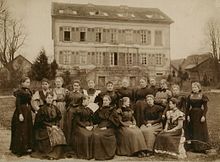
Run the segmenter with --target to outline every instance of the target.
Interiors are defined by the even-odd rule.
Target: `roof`
[[[63,3],[59,3],[53,2],[52,5],[52,17],[70,18],[83,19],[89,19],[93,20],[93,19],[97,20],[114,21],[138,22],[149,23],[162,23],[169,24],[173,23],[173,20],[167,16],[167,15],[157,8],[145,8],[129,7],[124,5],[118,6],[106,6],[102,5],[86,4],[81,4]]]
[[[183,62],[185,60],[183,59],[177,59],[175,60],[171,60],[171,66],[172,66],[177,70],[179,70],[179,68]]]
[[[12,64],[13,64],[14,61],[20,58],[24,60],[30,64],[33,64],[23,56],[21,55],[16,56],[11,62],[10,62],[5,66]]]
[[[188,70],[192,69],[196,67],[206,61],[212,57],[212,54],[209,52],[201,54],[200,55],[198,54],[188,56],[183,62],[181,66],[182,66],[183,69]]]

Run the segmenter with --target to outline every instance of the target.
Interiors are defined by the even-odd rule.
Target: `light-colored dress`
[[[184,134],[184,132],[183,127],[172,132],[163,132],[159,133],[156,139],[154,149],[156,150],[153,150],[157,153],[167,154],[175,156],[179,158],[185,158],[186,156],[186,152],[184,146],[185,139]],[[185,116],[183,112],[182,112],[178,109],[174,110],[167,111],[166,116],[167,116],[168,124],[168,130],[170,130],[177,126],[179,120],[184,120]]]
[[[53,91],[54,95],[55,93],[56,99],[56,105],[59,110],[60,110],[62,117],[60,121],[59,120],[59,125],[62,130],[64,130],[64,121],[66,113],[65,100],[64,102],[66,94],[66,89],[64,88],[54,88]]]

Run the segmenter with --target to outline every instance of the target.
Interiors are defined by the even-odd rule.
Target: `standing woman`
[[[130,100],[131,108],[133,108],[134,94],[133,90],[129,87],[129,80],[127,79],[123,79],[122,82],[122,86],[117,90],[118,94],[119,100],[123,98],[124,97],[128,97]],[[121,106],[120,103],[119,106]]]
[[[147,95],[155,93],[151,90],[151,89],[147,87],[147,80],[145,78],[141,78],[143,79],[140,79],[139,84],[140,82],[140,88],[137,89],[135,93],[135,103],[134,107],[135,115],[136,122],[138,127],[140,127],[143,122],[145,117],[144,116],[144,109],[146,105],[146,103],[145,99]]]
[[[21,156],[32,151],[33,138],[33,126],[31,110],[32,110],[31,103],[32,94],[29,88],[30,84],[30,79],[27,77],[23,77],[21,80],[21,88],[14,92],[14,94],[16,98],[16,108],[12,118],[11,127],[11,139],[10,150],[15,154],[18,156]]]
[[[196,82],[195,82],[193,83],[192,84],[192,92],[188,97],[187,101],[187,105],[186,112],[188,125],[189,139],[187,139],[191,141],[191,144],[193,151],[198,152],[203,152],[206,150],[210,149],[210,145],[208,143],[208,132],[206,118],[206,114],[208,109],[207,102],[209,101],[207,96],[203,95],[201,91],[201,87],[200,83]]]
[[[53,90],[54,95],[55,93],[56,99],[56,105],[59,110],[60,110],[62,117],[60,121],[59,122],[59,126],[63,131],[64,129],[64,118],[66,114],[65,102],[64,102],[67,91],[66,89],[61,86],[63,86],[63,82],[64,82],[62,77],[56,77],[55,80],[55,86],[56,86]]]
[[[94,124],[97,124],[97,126],[94,130],[94,150],[93,148],[94,154],[94,158],[97,160],[105,160],[112,159],[115,155],[117,145],[116,141],[116,137],[115,133],[116,129],[119,125],[119,117],[117,111],[115,107],[110,105],[111,101],[111,97],[107,95],[106,94],[103,98],[103,105],[95,112],[94,117]]]
[[[71,91],[67,94],[65,99],[66,103],[66,115],[65,120],[64,131],[66,138],[67,143],[68,145],[72,145],[73,141],[72,140],[72,135],[73,125],[72,121],[73,117],[73,113],[76,112],[77,108],[81,105],[82,101],[83,94],[82,93],[80,89],[80,81],[78,80],[74,80],[73,83],[73,90]]]

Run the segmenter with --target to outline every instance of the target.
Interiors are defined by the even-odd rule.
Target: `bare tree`
[[[4,0],[0,0],[0,61],[3,66],[8,69],[10,76],[13,76],[16,72],[17,71],[10,62],[15,58],[15,55],[18,50],[24,45],[24,43],[26,36],[23,32],[21,22],[16,20],[12,18],[7,8]]]
[[[210,50],[212,54],[213,63],[214,63],[216,71],[217,75],[216,73],[218,79],[220,79],[220,66],[219,62],[220,52],[220,23],[217,19],[214,18],[210,19],[207,23],[206,27],[207,27],[206,29],[208,41],[209,47],[210,45]]]

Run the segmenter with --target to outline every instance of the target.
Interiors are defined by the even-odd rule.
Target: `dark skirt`
[[[48,128],[50,127],[43,129],[39,129],[34,132],[37,134],[35,144],[35,152],[33,152],[30,157],[43,159],[47,158],[60,159],[63,155],[63,150],[65,149],[66,145],[66,141],[61,129],[57,130],[56,129],[52,130],[52,128]]]
[[[173,132],[163,132],[159,133],[156,139],[154,147],[154,151],[157,153],[162,153],[171,155],[176,156],[181,158],[185,158],[186,156],[186,154],[184,146],[185,139],[184,135],[184,131],[181,129],[180,129]]]
[[[110,128],[106,129],[107,130],[102,130],[99,128],[95,128],[94,131],[94,158],[97,160],[107,160],[112,159],[115,155],[117,145],[116,140],[114,129]]]
[[[162,130],[162,123],[157,123],[149,127],[147,127],[144,125],[142,125],[140,129],[141,129],[142,132],[145,139],[146,145],[147,147],[145,148],[149,151],[153,151],[154,144],[156,139],[157,134],[161,132]]]
[[[90,131],[85,128],[77,126],[75,129],[74,134],[74,139],[75,137],[74,142],[75,142],[74,147],[75,147],[74,149],[77,157],[83,159],[88,159],[88,160],[93,158],[93,131]]]
[[[19,114],[18,109],[16,109],[13,115],[11,125],[11,139],[10,150],[15,154],[22,155],[26,153],[28,149],[32,149],[33,143],[33,124],[31,111],[31,107],[28,105],[21,105],[20,109],[24,118],[24,121],[20,122],[19,119]]]
[[[188,139],[191,140],[191,145],[193,150],[197,152],[202,152],[211,148],[209,144],[208,143],[208,132],[206,119],[205,122],[203,122],[200,121],[203,114],[203,110],[199,108],[192,108],[189,113],[190,115],[190,121],[187,125]]]
[[[76,124],[71,121],[73,121],[74,113],[76,112],[76,108],[78,107],[70,107],[66,113],[64,117],[65,119],[64,128],[64,132],[66,139],[66,141],[68,145],[72,145],[74,143],[73,140],[72,136],[73,132],[74,125],[72,124]]]
[[[118,155],[130,156],[137,152],[141,151],[146,150],[147,147],[142,133],[140,129],[137,127],[132,128],[128,127],[122,127],[118,130],[117,139],[117,155]]]
[[[138,100],[135,105],[134,108],[134,112],[135,112],[134,114],[136,121],[137,126],[139,127],[143,124],[145,119],[144,112],[145,107],[146,103],[145,100]]]

